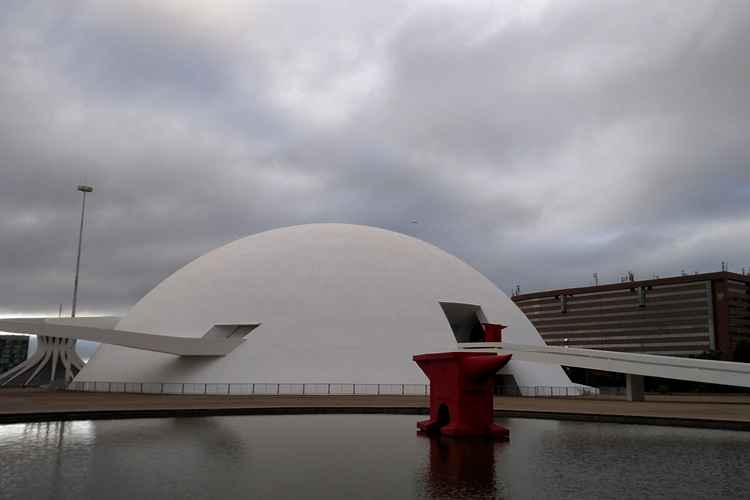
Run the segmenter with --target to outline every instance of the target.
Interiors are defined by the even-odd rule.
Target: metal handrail
[[[430,384],[368,384],[346,383],[175,383],[149,382],[120,382],[98,381],[96,382],[72,382],[67,386],[68,391],[156,394],[215,395],[371,395],[426,396],[430,394]],[[598,395],[600,390],[594,388],[577,386],[495,386],[495,394],[529,397],[576,397]]]

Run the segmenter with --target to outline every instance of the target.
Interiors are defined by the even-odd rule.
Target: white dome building
[[[379,228],[344,224],[312,224],[273,230],[243,238],[210,252],[178,270],[141,299],[115,328],[133,332],[152,332],[181,337],[202,337],[214,324],[262,324],[248,335],[243,343],[225,356],[207,357],[180,356],[104,344],[75,378],[75,382],[166,383],[210,384],[247,383],[427,384],[427,379],[411,358],[415,354],[456,350],[456,340],[473,341],[479,321],[508,325],[502,337],[510,343],[544,345],[540,335],[516,305],[483,275],[459,259],[424,241]],[[501,373],[512,375],[519,386],[574,386],[560,367],[513,360]]]

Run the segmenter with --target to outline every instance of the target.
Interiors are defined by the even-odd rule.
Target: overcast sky
[[[204,252],[242,236],[282,226],[313,222],[345,222],[374,225],[419,236],[468,261],[509,294],[518,283],[523,291],[591,284],[594,271],[607,283],[631,270],[639,277],[719,270],[722,260],[737,272],[750,265],[750,2],[744,0],[613,2],[606,1],[374,2],[123,1],[111,2],[4,0],[0,26],[0,315],[56,313],[60,302],[69,314],[80,202],[79,182],[96,185],[88,203],[79,303],[81,313],[122,313],[165,277]]]

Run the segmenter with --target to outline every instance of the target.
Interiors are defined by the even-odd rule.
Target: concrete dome
[[[541,337],[516,305],[484,276],[461,260],[420,239],[377,228],[344,224],[312,224],[272,230],[241,239],[209,252],[180,269],[144,296],[118,324],[117,329],[199,338],[217,323],[262,323],[239,347],[224,357],[200,358],[182,357],[103,344],[75,380],[84,381],[191,383],[408,383],[426,384],[426,379],[411,358],[415,354],[456,349],[456,335],[446,315],[453,303],[479,307],[487,322],[508,325],[503,338],[509,342],[543,345]],[[514,375],[519,385],[572,385],[559,367],[512,361],[504,371]]]

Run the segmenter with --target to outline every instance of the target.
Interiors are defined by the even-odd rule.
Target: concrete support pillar
[[[644,401],[644,378],[642,375],[626,374],[626,397],[628,401]]]
[[[56,388],[65,388],[85,364],[75,351],[76,339],[61,338],[41,335],[37,335],[37,348],[33,355],[26,360],[5,373],[0,374],[0,386],[9,385],[37,386],[41,385]]]

